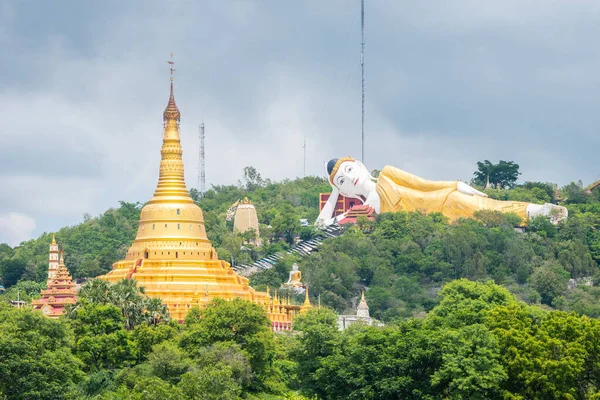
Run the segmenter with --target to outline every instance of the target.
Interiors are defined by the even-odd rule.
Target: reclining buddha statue
[[[366,167],[359,161],[349,157],[330,160],[327,164],[327,172],[332,189],[332,193],[322,210],[316,222],[317,225],[327,226],[342,219],[344,214],[334,217],[335,206],[339,193],[347,197],[360,199],[379,213],[403,211],[428,213],[439,212],[452,221],[462,218],[473,217],[474,213],[480,210],[490,210],[516,214],[526,221],[540,215],[546,216],[555,224],[567,218],[568,213],[565,207],[548,203],[541,205],[516,201],[502,201],[489,198],[486,194],[481,192],[461,181],[429,181],[394,167],[385,165],[377,179],[373,178]]]

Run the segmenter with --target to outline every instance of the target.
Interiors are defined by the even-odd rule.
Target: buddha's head
[[[353,198],[363,198],[367,196],[369,189],[368,187],[373,178],[366,167],[359,161],[351,157],[342,157],[344,158],[332,159],[327,164],[327,171],[331,185],[336,187],[343,196]]]

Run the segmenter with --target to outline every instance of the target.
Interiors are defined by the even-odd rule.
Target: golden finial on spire
[[[180,113],[174,99],[173,86],[174,75],[175,69],[173,68],[174,64],[173,57],[173,53],[171,53],[171,58],[168,62],[170,66],[170,95],[169,99],[168,104],[163,114],[163,120],[166,121],[170,119],[178,121],[180,120]]]
[[[171,51],[170,55],[170,59],[168,62],[170,65],[170,80],[172,83],[174,79],[174,75],[175,69],[173,68],[174,64],[173,58],[173,54]]]
[[[56,245],[55,233],[54,235],[53,233],[52,238],[52,245]]]

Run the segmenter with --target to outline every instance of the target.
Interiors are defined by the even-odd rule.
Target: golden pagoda
[[[42,298],[32,301],[33,308],[36,310],[41,310],[45,316],[55,319],[59,318],[64,312],[65,305],[76,303],[76,284],[74,283],[64,262],[64,254],[61,250],[59,257],[58,245],[53,234],[52,242],[50,246],[48,276],[46,289],[41,291]]]
[[[280,299],[271,299],[268,293],[256,291],[249,286],[247,278],[237,275],[227,262],[219,259],[207,236],[202,211],[190,196],[185,183],[179,130],[180,112],[175,102],[173,90],[173,71],[171,67],[171,80],[169,101],[163,114],[164,130],[158,184],[153,197],[142,209],[136,238],[127,252],[125,259],[114,263],[110,272],[97,278],[113,283],[125,278],[135,279],[140,286],[144,286],[148,296],[160,298],[169,309],[171,318],[182,322],[192,306],[205,306],[213,298],[233,299],[239,298],[251,301],[264,307],[273,324],[290,326],[294,314],[301,307],[281,304]]]

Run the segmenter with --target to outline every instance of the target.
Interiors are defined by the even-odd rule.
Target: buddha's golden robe
[[[463,217],[472,217],[475,212],[481,210],[493,210],[505,213],[515,213],[527,221],[527,206],[531,203],[511,201],[501,201],[475,195],[470,195],[462,193],[457,190],[458,181],[429,181],[391,166],[386,166],[381,172],[377,181],[376,189],[380,199],[380,213],[406,211],[413,212],[417,211],[426,213],[439,212],[453,221]]]

